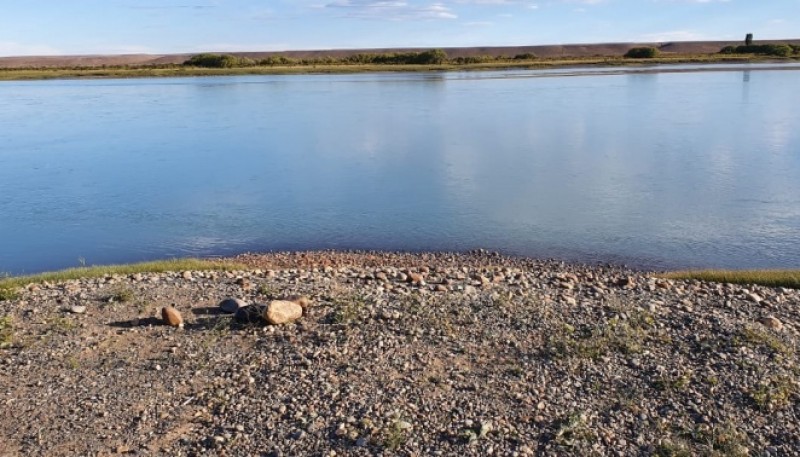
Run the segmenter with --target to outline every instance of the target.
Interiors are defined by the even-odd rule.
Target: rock
[[[438,292],[447,292],[447,290],[448,290],[446,286],[442,284],[439,284],[435,286],[435,290]]]
[[[747,300],[757,303],[759,303],[764,300],[763,299],[762,297],[755,293],[751,293],[747,294]]]
[[[240,309],[248,306],[249,304],[243,300],[236,298],[226,298],[219,303],[219,306],[224,312],[234,314]]]
[[[577,302],[575,298],[573,297],[565,297],[564,300],[565,303],[571,306],[576,306],[577,304]]]
[[[777,331],[781,331],[784,327],[782,322],[773,316],[768,316],[760,319],[759,318],[759,322],[769,328]]]
[[[192,273],[189,271],[184,271],[182,274],[183,279],[190,280],[194,279],[193,278]]]
[[[287,300],[295,303],[302,307],[305,313],[306,308],[310,307],[311,302],[309,298],[306,296],[304,296],[295,295],[288,298],[287,299]]]
[[[300,305],[291,301],[279,300],[275,300],[270,302],[263,314],[265,321],[272,325],[279,325],[291,322],[302,317],[303,309]]]
[[[409,273],[407,276],[409,282],[413,284],[422,285],[424,284],[424,278],[422,274],[414,273]]]
[[[84,306],[76,305],[69,308],[69,312],[73,313],[74,314],[82,314],[86,313],[87,309],[86,306]]]
[[[404,421],[399,421],[395,423],[398,430],[409,430],[413,428],[413,426],[410,422]]]
[[[162,318],[166,324],[173,327],[182,328],[184,324],[183,318],[179,312],[175,308],[170,306],[162,308]]]
[[[630,288],[634,288],[636,286],[636,282],[634,278],[629,276],[630,277],[621,278],[621,279],[617,281],[617,285],[623,288],[630,289]]]
[[[234,319],[237,323],[244,324],[264,324],[264,313],[266,309],[266,305],[252,305],[240,308],[235,312]]]

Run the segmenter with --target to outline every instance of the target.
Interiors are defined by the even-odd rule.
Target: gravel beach
[[[0,456],[390,456],[556,456],[800,456],[800,290],[661,279],[625,268],[507,257],[479,250],[465,254],[429,253],[326,252],[247,254],[230,259],[250,267],[245,271],[142,274],[31,285],[0,306]],[[265,306],[276,300],[296,300],[305,296],[301,318],[280,326],[260,322]],[[173,307],[182,320],[179,328],[165,324],[161,311]]]

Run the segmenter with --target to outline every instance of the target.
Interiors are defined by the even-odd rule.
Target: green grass
[[[19,288],[31,283],[58,282],[75,279],[98,278],[110,275],[129,275],[139,273],[156,273],[191,270],[198,271],[223,270],[246,270],[246,266],[231,262],[188,258],[118,265],[97,266],[73,268],[54,272],[50,272],[33,275],[5,278],[0,280],[0,292],[5,290],[13,292],[15,288]]]
[[[10,316],[7,316],[0,318],[0,349],[12,346],[14,333],[13,332],[13,325],[12,320]]]
[[[12,285],[7,286],[1,285],[4,283],[0,281],[0,301],[7,301],[14,300],[18,297],[18,293]]]
[[[773,287],[782,287],[800,289],[800,270],[699,270],[697,271],[680,271],[667,273],[661,276],[668,279],[685,280],[693,279],[712,282],[742,284],[750,285],[751,284]]]
[[[643,62],[616,56],[602,57],[560,58],[515,61],[511,60],[463,64],[448,63],[440,64],[408,64],[402,65],[384,64],[296,64],[265,66],[253,66],[230,68],[206,68],[174,65],[164,66],[89,68],[52,68],[0,69],[0,80],[34,80],[88,78],[184,77],[189,76],[271,75],[276,74],[310,74],[329,73],[340,74],[374,72],[470,71],[479,70],[553,68],[589,65],[628,66],[639,66]],[[719,54],[677,55],[662,54],[658,57],[646,60],[645,64],[671,64],[773,61],[777,59],[748,55],[727,55]],[[797,59],[786,58],[782,60],[792,61]]]
[[[749,395],[753,402],[760,410],[771,411],[785,408],[791,405],[791,398],[795,393],[796,389],[791,380],[785,377],[777,377],[768,379],[755,388],[749,391]]]

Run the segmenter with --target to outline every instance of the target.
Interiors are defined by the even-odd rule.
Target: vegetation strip
[[[661,54],[652,58],[605,57],[537,59],[473,59],[451,60],[441,63],[410,63],[392,64],[376,62],[352,63],[326,63],[322,61],[313,63],[293,62],[282,64],[258,64],[251,66],[231,66],[209,67],[170,64],[164,65],[51,68],[10,68],[0,69],[0,81],[67,79],[126,78],[221,76],[268,75],[313,74],[342,74],[388,72],[477,71],[516,69],[549,69],[582,66],[615,66],[619,67],[638,66],[645,62],[649,65],[656,64],[687,64],[797,62],[800,56],[776,58],[770,55],[734,54],[673,55]]]
[[[0,301],[6,295],[14,295],[14,289],[33,283],[56,282],[79,279],[99,278],[110,275],[130,275],[140,273],[159,273],[192,270],[209,271],[232,270],[240,270],[246,267],[231,261],[196,259],[198,258],[186,258],[128,264],[82,267],[38,274],[0,279]]]
[[[680,271],[667,273],[662,276],[666,278],[678,280],[689,280],[693,279],[711,282],[738,284],[755,284],[770,287],[783,287],[796,289],[800,289],[800,270],[701,270],[697,271]]]

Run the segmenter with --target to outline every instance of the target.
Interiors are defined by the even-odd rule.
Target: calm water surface
[[[230,254],[248,250],[343,249],[459,250],[481,247],[511,254],[556,257],[570,260],[623,262],[649,268],[702,267],[800,267],[800,71],[732,69],[728,71],[674,73],[642,72],[563,76],[564,71],[286,76],[27,82],[0,82],[0,271],[18,273],[92,264],[194,255]]]

